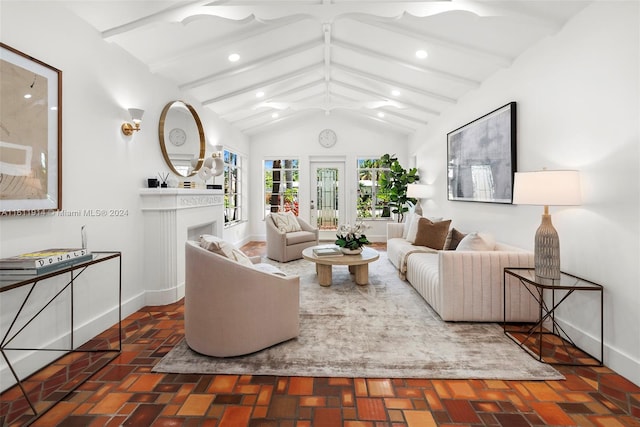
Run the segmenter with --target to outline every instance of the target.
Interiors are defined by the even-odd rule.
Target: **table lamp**
[[[414,209],[414,212],[419,215],[422,215],[422,208],[420,204],[420,199],[432,198],[432,191],[431,186],[422,184],[407,184],[407,198],[416,198],[417,202]]]
[[[560,279],[560,261],[559,240],[557,232],[552,224],[549,209],[549,205],[564,206],[575,206],[581,204],[581,196],[579,172],[572,170],[544,170],[532,172],[515,172],[513,204],[536,205],[544,206],[541,225],[537,230],[535,236],[534,259],[535,273],[537,277],[555,280]]]

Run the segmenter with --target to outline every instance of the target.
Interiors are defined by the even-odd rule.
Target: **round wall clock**
[[[183,145],[186,141],[187,137],[186,133],[183,129],[179,128],[173,128],[169,133],[169,141],[173,144],[177,146],[179,146]]]
[[[319,142],[323,147],[328,148],[334,146],[337,140],[337,137],[336,132],[330,129],[325,129],[320,132],[319,137]]]

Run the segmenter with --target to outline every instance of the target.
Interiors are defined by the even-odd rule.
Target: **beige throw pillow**
[[[222,239],[216,236],[210,235],[201,235],[199,241],[200,247],[209,251],[225,257],[231,259],[235,259],[233,252],[233,246],[226,242]]]
[[[417,222],[417,232],[414,245],[419,246],[425,246],[433,249],[442,250],[444,246],[448,233],[451,220],[433,222],[426,218],[420,218]]]
[[[199,243],[202,248],[222,256],[246,266],[253,267],[253,264],[249,257],[239,250],[235,248],[224,240],[212,235],[201,235]]]
[[[495,247],[495,239],[491,234],[485,233],[472,232],[468,234],[461,240],[456,249],[458,251],[493,251]]]
[[[411,212],[406,215],[406,218],[404,224],[402,237],[403,239],[407,239],[409,234],[409,231],[414,223],[418,220],[421,216],[413,212]]]
[[[301,231],[301,228],[295,216],[292,212],[286,212],[284,213],[272,213],[271,216],[276,226],[280,231],[285,233],[292,232]]]

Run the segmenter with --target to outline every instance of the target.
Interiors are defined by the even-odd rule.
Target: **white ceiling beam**
[[[285,91],[280,92],[268,95],[268,99],[275,99],[292,95],[320,85],[324,83],[323,79],[319,80],[316,80],[306,84],[299,86],[294,87]],[[265,101],[259,101],[250,103],[233,110],[220,115],[221,118],[224,118],[242,111],[253,110]]]
[[[389,99],[390,97],[386,95],[343,82],[335,80],[332,81],[332,85],[338,86],[357,92],[380,99]],[[413,103],[393,101],[400,105],[406,106],[408,108],[414,109],[420,111],[424,113],[433,115],[438,116],[440,115],[440,111],[433,110],[420,105],[413,104]]]
[[[399,113],[397,109],[395,110],[391,108],[378,108],[376,109],[361,109],[361,111],[373,113],[373,111],[376,111],[375,115],[379,118],[381,118],[377,116],[378,112],[382,112],[386,115],[393,116],[403,120],[415,123],[419,125],[424,125],[428,123],[428,121],[420,119],[403,114]],[[342,95],[336,95],[336,97],[340,98],[348,102],[354,103],[358,103],[358,100]]]
[[[421,88],[392,80],[370,73],[334,62],[332,66],[333,68],[358,77],[363,78],[377,82],[380,82],[392,87],[400,89],[407,92],[414,93],[446,103],[453,104],[457,103],[456,99],[437,93],[425,90]]]
[[[256,69],[260,68],[283,59],[309,50],[322,45],[321,41],[313,40],[308,42],[300,44],[260,58],[250,62],[242,67],[229,69],[200,78],[196,80],[179,85],[180,90],[186,90],[201,86],[222,79],[231,77]]]
[[[303,17],[297,16],[292,16],[275,22],[250,29],[242,28],[235,31],[223,38],[208,39],[188,48],[181,49],[179,53],[151,62],[149,66],[151,72],[157,72],[162,69],[190,58],[204,56],[218,49],[226,48],[230,45],[234,45],[250,39],[259,38],[259,37],[295,23],[303,19]]]
[[[208,105],[245,94],[250,93],[267,86],[284,82],[288,80],[306,75],[319,70],[321,66],[318,64],[314,64],[303,68],[295,70],[289,73],[278,76],[278,77],[263,81],[257,83],[223,95],[203,101],[202,105]]]
[[[480,82],[472,79],[467,78],[454,74],[426,67],[422,67],[406,61],[402,59],[388,55],[384,55],[374,50],[348,42],[341,40],[337,40],[334,38],[332,43],[334,46],[362,54],[368,56],[376,58],[382,61],[404,67],[404,68],[419,72],[454,82],[463,84],[470,87],[476,88],[480,86]]]
[[[366,118],[383,124],[387,126],[393,127],[398,129],[402,129],[404,133],[412,133],[416,131],[417,127],[413,127],[401,124],[388,120],[379,117],[375,114],[367,112],[360,110],[340,110],[344,114],[364,117]]]
[[[281,113],[280,117],[276,119],[270,119],[264,122],[259,124],[246,127],[238,126],[241,131],[250,133],[268,127],[273,126],[279,123],[295,118],[300,118],[309,115],[317,114],[311,110],[307,110],[305,111],[293,111],[286,113]]]
[[[259,21],[270,21],[294,15],[302,15],[316,19],[320,22],[333,22],[338,17],[362,14],[365,10],[367,15],[396,19],[406,14],[421,17],[431,16],[451,11],[467,11],[481,17],[502,16],[516,18],[524,23],[557,31],[563,24],[546,18],[521,13],[504,7],[498,7],[487,1],[460,0],[442,1],[353,1],[329,3],[325,1],[321,4],[302,4],[298,0],[281,1],[257,1],[237,3],[233,5],[224,5],[225,0],[197,0],[186,3],[181,3],[142,18],[136,19],[103,31],[102,35],[105,39],[158,22],[186,22],[208,16],[216,16],[233,20],[255,19]]]
[[[430,45],[436,45],[463,54],[468,57],[474,57],[491,62],[501,67],[507,67],[512,64],[513,58],[498,54],[479,47],[470,46],[446,40],[442,38],[420,32],[407,29],[399,25],[377,19],[367,16],[361,16],[353,18],[358,22],[408,37],[412,39],[420,40]]]

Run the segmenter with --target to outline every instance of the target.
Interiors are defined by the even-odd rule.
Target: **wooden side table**
[[[534,268],[514,268],[504,268],[503,289],[504,312],[503,321],[503,327],[505,334],[539,361],[556,365],[583,366],[602,366],[604,347],[603,335],[604,331],[603,310],[604,303],[603,296],[603,286],[567,273],[561,273],[561,278],[553,281],[536,277]],[[574,292],[594,292],[599,293],[600,303],[600,354],[598,359],[578,347],[560,324],[556,320],[555,315],[557,308],[569,298]],[[508,327],[506,310],[507,304],[507,296],[508,276],[516,278],[519,286],[524,286],[539,304],[539,314],[538,321],[532,326],[524,328]],[[543,339],[545,335],[552,335],[559,338],[568,355],[579,352],[597,361],[597,363],[590,363],[571,361],[564,362],[550,359],[543,354]],[[514,333],[523,334],[525,338],[521,341],[513,336]],[[537,345],[527,346],[527,342],[534,342],[537,338]],[[545,322],[550,325],[550,329],[544,327]]]

